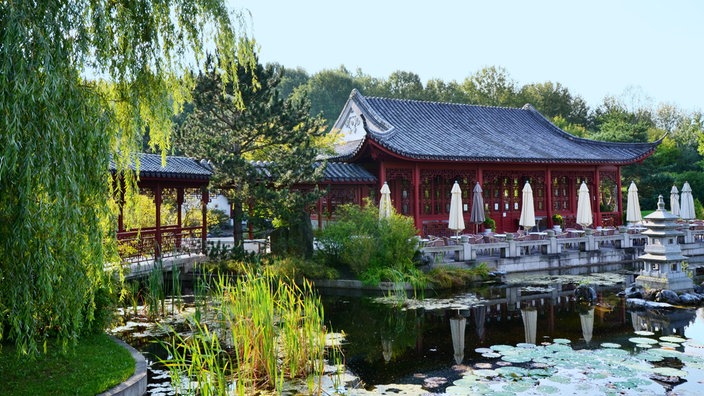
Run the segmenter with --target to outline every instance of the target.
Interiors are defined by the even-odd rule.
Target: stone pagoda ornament
[[[646,289],[667,289],[677,292],[693,291],[693,282],[682,269],[682,263],[688,259],[682,254],[678,239],[683,233],[678,230],[677,217],[664,209],[665,205],[662,195],[660,195],[657,210],[644,218],[644,226],[648,229],[641,234],[648,236],[644,250],[644,254],[638,257],[645,264],[639,275],[634,282]]]

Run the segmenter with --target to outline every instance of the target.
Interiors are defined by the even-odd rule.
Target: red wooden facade
[[[376,196],[384,182],[388,182],[396,212],[414,217],[415,225],[423,235],[446,235],[452,185],[456,181],[461,184],[466,232],[474,232],[475,226],[469,223],[472,201],[472,191],[477,181],[482,188],[486,215],[496,221],[497,231],[512,232],[517,230],[521,210],[522,190],[526,181],[531,183],[535,204],[535,213],[541,227],[551,227],[553,214],[561,214],[566,227],[575,226],[578,188],[583,181],[587,184],[592,200],[593,226],[621,225],[621,166],[641,161],[653,153],[659,143],[611,143],[594,141],[573,136],[559,129],[529,105],[521,109],[489,107],[365,97],[353,90],[334,127],[346,134],[347,141],[336,148],[338,154],[328,160],[361,166],[376,177],[371,196]],[[328,201],[357,200],[362,184],[333,184]]]

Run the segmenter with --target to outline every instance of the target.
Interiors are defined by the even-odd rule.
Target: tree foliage
[[[296,96],[286,100],[279,96],[278,86],[280,77],[273,65],[264,66],[257,64],[251,73],[243,67],[238,67],[238,84],[224,82],[211,66],[197,77],[193,97],[194,110],[176,132],[176,149],[190,156],[209,159],[216,170],[211,181],[234,205],[234,223],[239,225],[243,217],[243,206],[248,205],[252,216],[249,220],[278,217],[285,222],[307,202],[305,197],[289,188],[295,184],[314,181],[321,169],[313,166],[319,151],[316,139],[324,136],[323,121],[319,118],[309,116],[309,108],[306,99]],[[224,91],[228,96],[240,91],[243,107],[239,106],[226,96],[220,94]],[[235,240],[240,241],[242,237],[240,228],[235,226]]]
[[[113,229],[107,203],[111,195],[107,163],[112,155],[120,169],[126,169],[146,127],[150,130],[153,147],[168,148],[171,115],[187,93],[181,86],[184,54],[194,55],[197,63],[202,46],[201,33],[205,26],[211,26],[214,45],[225,55],[219,71],[230,78],[228,61],[237,54],[242,61],[251,59],[248,42],[236,40],[241,35],[222,1],[177,0],[173,1],[66,0],[62,1],[0,1],[0,171],[0,338],[15,340],[20,353],[33,354],[53,335],[64,347],[95,324],[96,292],[105,285],[103,266],[109,254]]]

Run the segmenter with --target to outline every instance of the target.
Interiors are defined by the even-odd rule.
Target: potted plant
[[[555,231],[561,232],[561,230],[563,222],[563,218],[559,213],[558,215],[557,213],[552,216],[553,227]]]
[[[487,233],[491,233],[495,228],[496,224],[495,222],[492,218],[487,216],[484,221],[483,224],[485,228],[485,232]]]

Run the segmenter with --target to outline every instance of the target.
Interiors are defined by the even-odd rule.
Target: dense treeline
[[[704,152],[704,122],[701,111],[687,111],[668,104],[651,105],[639,92],[627,92],[620,97],[605,97],[600,105],[592,110],[585,100],[558,82],[547,82],[522,85],[513,80],[505,69],[498,67],[488,67],[478,71],[460,82],[432,79],[423,84],[419,76],[413,72],[397,71],[385,78],[372,77],[358,70],[353,74],[343,66],[334,70],[324,70],[311,75],[301,68],[290,69],[278,64],[272,65],[282,76],[279,88],[282,98],[309,98],[311,115],[321,115],[331,127],[353,88],[360,90],[364,95],[405,99],[462,103],[491,106],[520,107],[529,103],[563,130],[581,137],[612,142],[646,142],[664,138],[655,154],[641,163],[625,167],[622,173],[625,188],[632,179],[637,183],[641,198],[641,206],[644,210],[655,209],[658,194],[667,195],[673,183],[680,188],[685,181],[689,181],[699,202],[704,201],[704,178],[702,156]]]

